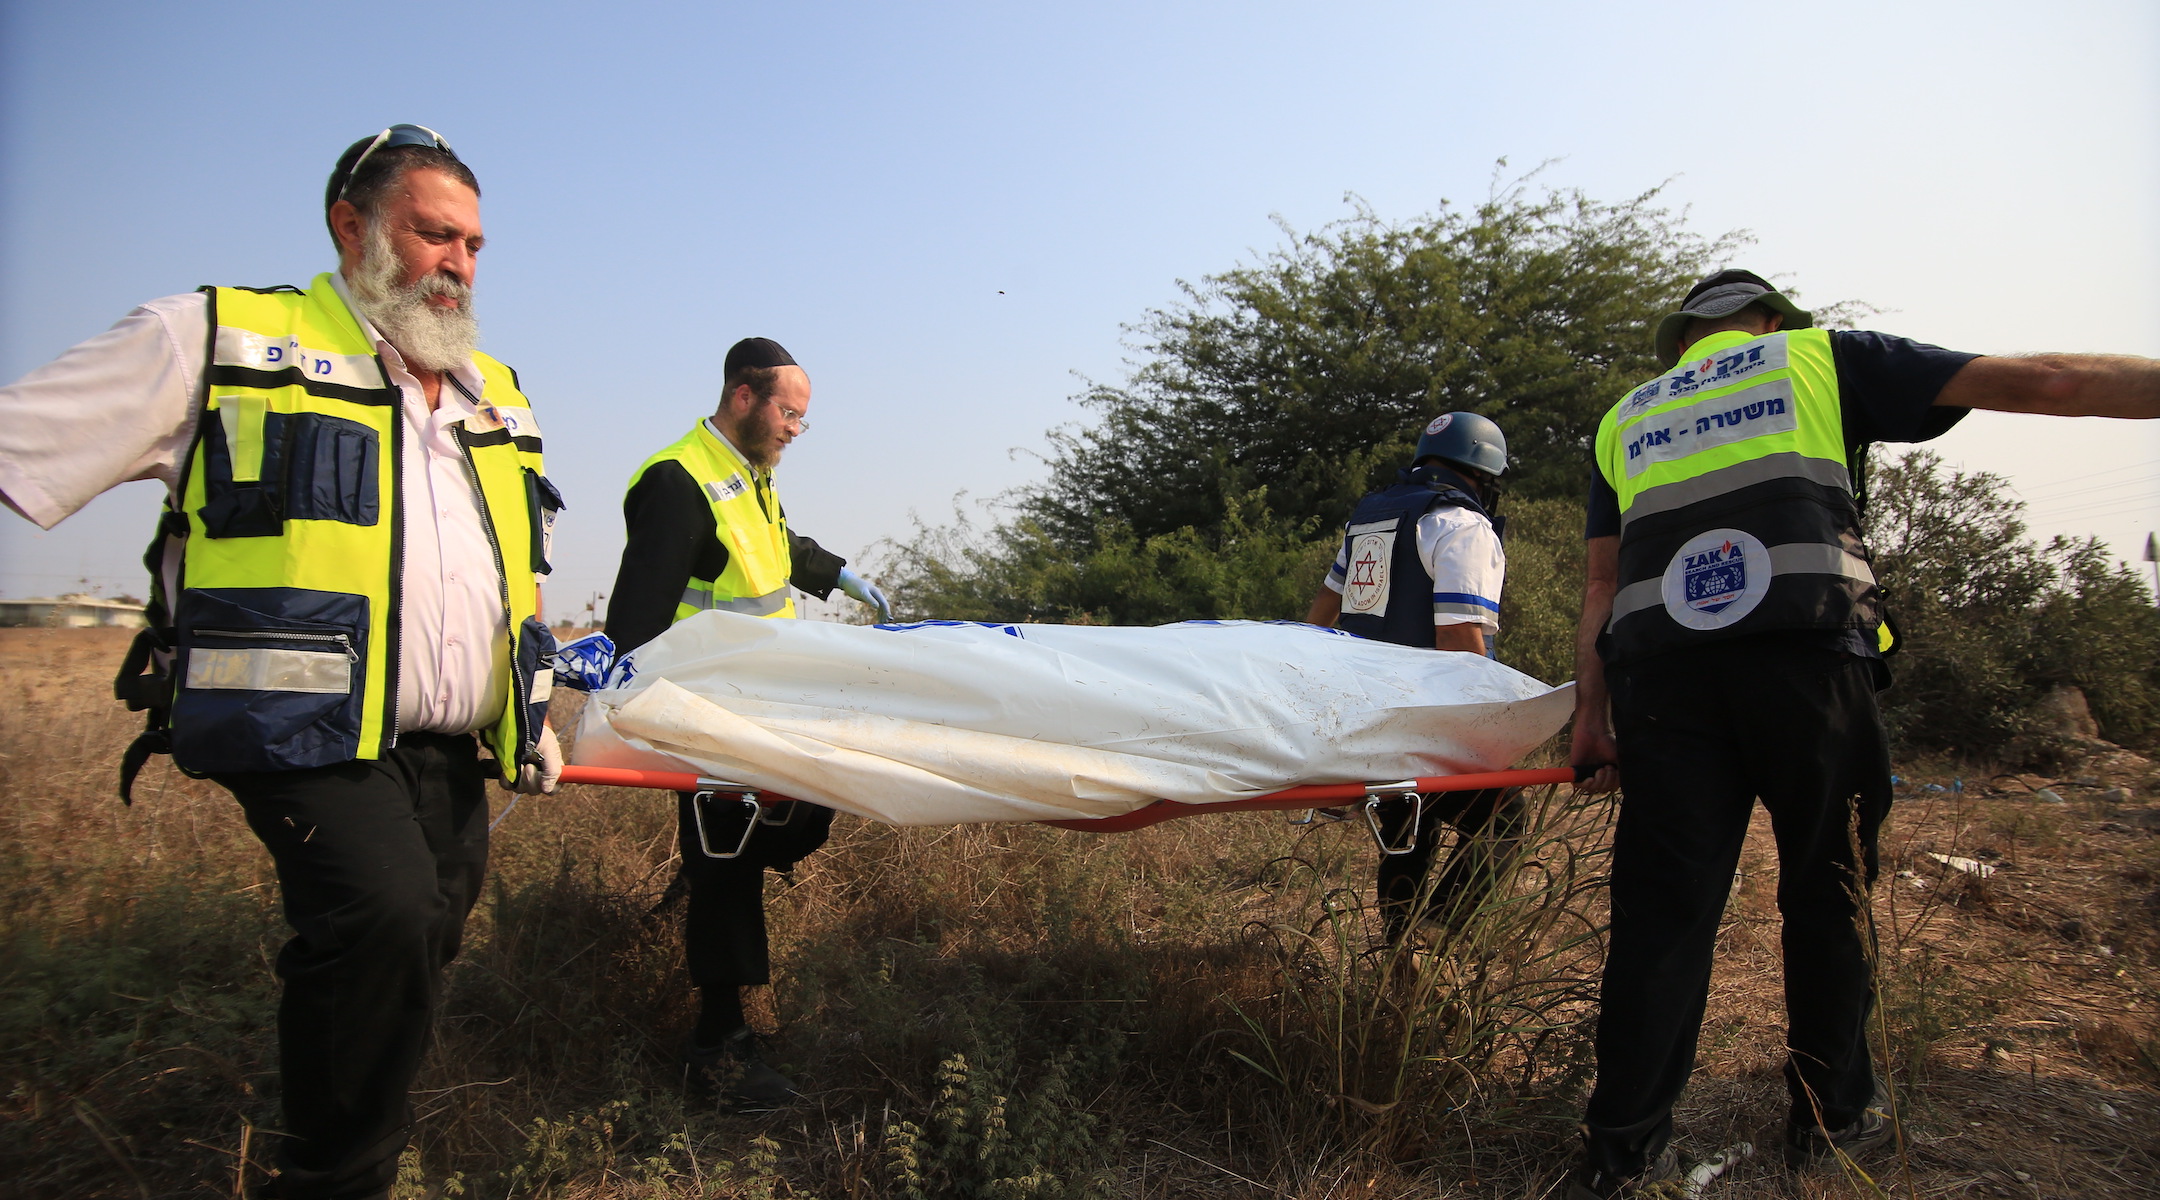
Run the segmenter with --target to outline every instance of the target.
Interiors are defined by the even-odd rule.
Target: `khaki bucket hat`
[[[1679,359],[1681,335],[1690,319],[1725,317],[1752,303],[1760,303],[1783,316],[1783,329],[1811,328],[1814,323],[1811,313],[1797,306],[1760,276],[1742,269],[1725,269],[1698,282],[1685,297],[1681,309],[1662,318],[1657,327],[1655,337],[1656,354],[1661,365],[1670,369]]]

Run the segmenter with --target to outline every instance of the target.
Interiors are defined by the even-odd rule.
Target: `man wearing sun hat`
[[[1584,608],[1578,631],[1573,761],[1594,792],[1625,786],[1613,843],[1611,940],[1601,988],[1597,1083],[1584,1115],[1584,1154],[1567,1186],[1570,1200],[1603,1200],[1679,1174],[1671,1114],[1693,1066],[1718,926],[1756,797],[1769,809],[1778,848],[1788,1028],[1786,1158],[1797,1167],[1864,1153],[1894,1133],[1867,1049],[1873,933],[1864,896],[1877,871],[1877,834],[1890,805],[1888,745],[1874,693],[1888,682],[1882,600],[1861,535],[1859,475],[1869,442],[1929,440],[1975,409],[2134,418],[2160,417],[2160,362],[2104,355],[1975,356],[1871,332],[1817,330],[1811,315],[1755,273],[1725,269],[1699,282],[1655,331],[1664,374],[1631,388],[1605,416],[1596,439]]]
[[[115,688],[149,723],[122,761],[122,794],[154,753],[230,789],[274,861],[292,937],[280,951],[279,1057],[285,1125],[267,1195],[334,1200],[388,1196],[412,1122],[408,1092],[430,1038],[444,968],[455,955],[488,858],[486,777],[528,793],[553,790],[561,758],[544,718],[554,641],[536,615],[551,520],[562,504],[544,474],[539,431],[514,371],[477,350],[471,291],[482,241],[477,179],[437,132],[402,124],[355,141],[338,160],[323,201],[339,264],[305,288],[211,288],[145,303],[112,328],[0,392],[0,499],[48,529],[115,483],[155,477],[171,489],[153,547],[150,619]]]

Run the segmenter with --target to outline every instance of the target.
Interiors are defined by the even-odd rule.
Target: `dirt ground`
[[[1896,1084],[1904,1131],[1902,1152],[1870,1162],[1875,1186],[1891,1196],[2160,1197],[2160,838],[2160,768],[2139,757],[2096,744],[2087,758],[2059,776],[1999,775],[1965,763],[1903,763],[1895,807],[1883,839],[1883,880],[1877,890],[1887,1034],[1877,1052]],[[1775,860],[1766,820],[1758,813],[1728,910],[1696,1077],[1676,1118],[1682,1148],[1696,1158],[1745,1141],[1762,1148],[1712,1187],[1711,1195],[1796,1196],[1871,1194],[1858,1180],[1795,1181],[1776,1161],[1775,1137],[1785,1104],[1777,1070],[1783,1057]],[[133,631],[0,629],[0,685],[14,696],[18,717],[75,711],[96,702]],[[113,729],[26,728],[19,720],[0,754],[0,779],[29,780],[41,761],[103,767],[117,755]],[[1445,1194],[1503,1195],[1493,1185]]]

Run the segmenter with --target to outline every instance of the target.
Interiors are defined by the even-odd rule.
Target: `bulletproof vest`
[[[1455,610],[1459,601],[1435,596],[1433,581],[1418,554],[1417,524],[1425,514],[1441,507],[1465,507],[1493,522],[1496,535],[1502,527],[1473,496],[1455,485],[1455,474],[1445,468],[1428,466],[1401,470],[1396,484],[1363,497],[1345,527],[1345,574],[1341,613],[1336,627],[1360,637],[1425,648],[1434,646],[1434,613]]]

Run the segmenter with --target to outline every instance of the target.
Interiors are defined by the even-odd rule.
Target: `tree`
[[[1420,427],[1437,411],[1474,410],[1497,419],[1510,439],[1508,573],[1499,657],[1548,682],[1569,677],[1583,566],[1582,510],[1596,425],[1617,396],[1654,372],[1650,327],[1701,273],[1745,241],[1741,234],[1705,241],[1644,195],[1616,205],[1515,184],[1466,214],[1448,208],[1404,224],[1386,223],[1360,204],[1346,220],[1288,241],[1258,262],[1182,286],[1185,300],[1132,326],[1139,360],[1122,386],[1093,386],[1081,399],[1099,420],[1054,434],[1048,479],[994,504],[987,525],[963,515],[888,549],[884,565],[905,614],[965,619],[1143,624],[1184,619],[1297,618],[1307,610],[1353,502],[1406,463]],[[2001,477],[1944,471],[1936,455],[1921,450],[1887,462],[1874,481],[1866,533],[1905,645],[1884,711],[1904,748],[2047,758],[2036,704],[2057,683],[2082,687],[2105,738],[2137,746],[2160,741],[2160,616],[2136,578],[2089,539],[2034,546]],[[1817,323],[1840,327],[1869,310],[1849,303],[1816,307]]]
[[[1098,624],[1152,624],[1192,619],[1271,619],[1301,616],[1334,552],[1334,536],[1320,533],[1315,520],[1289,521],[1269,511],[1264,490],[1250,497],[1231,497],[1222,521],[1206,532],[1187,527],[1143,537],[1122,524],[1100,526],[1093,546],[1075,553],[1029,516],[1010,517],[981,530],[965,511],[956,511],[952,524],[935,528],[918,525],[914,538],[884,553],[879,569],[892,580],[902,616],[966,620]]]
[[[1521,645],[1549,677],[1562,679],[1577,579],[1558,568],[1580,559],[1580,513],[1597,421],[1620,391],[1654,372],[1650,328],[1698,276],[1741,241],[1694,236],[1649,193],[1614,206],[1569,190],[1533,193],[1517,180],[1468,213],[1450,208],[1398,225],[1353,200],[1350,217],[1306,235],[1284,227],[1286,243],[1257,262],[1180,286],[1185,299],[1128,327],[1138,362],[1122,386],[1094,385],[1079,399],[1097,418],[1087,427],[1054,431],[1047,480],[1003,499],[986,528],[963,516],[944,528],[923,528],[885,557],[904,608],[928,616],[1136,623],[1192,618],[1302,616],[1352,504],[1406,463],[1421,427],[1441,410],[1479,411],[1501,422],[1510,440],[1509,490],[1542,548],[1519,546],[1502,657]]]
[[[2160,614],[2127,564],[2110,569],[2107,552],[2096,540],[2056,538],[2044,549],[2027,537],[2019,502],[1999,475],[1944,470],[1938,454],[1917,449],[1884,464],[1871,487],[1866,533],[1903,648],[1891,662],[1897,682],[1885,696],[1885,715],[1899,744],[1908,749],[1945,750],[2022,765],[2046,765],[2066,749],[2052,742],[2036,708],[2050,687],[2067,683],[2085,692],[2103,738],[2127,745],[2150,745],[2160,727]]]
[[[1120,526],[1142,539],[1184,528],[1206,531],[1219,525],[1233,500],[1248,500],[1264,487],[1269,510],[1332,528],[1364,492],[1390,481],[1430,416],[1446,410],[1476,410],[1499,421],[1510,439],[1512,490],[1529,498],[1581,497],[1589,479],[1591,443],[1599,418],[1621,390],[1656,372],[1650,326],[1737,238],[1704,241],[1655,204],[1656,191],[1613,206],[1567,190],[1532,196],[1518,183],[1465,214],[1449,207],[1405,224],[1388,223],[1357,202],[1351,217],[1304,236],[1285,226],[1286,243],[1259,262],[1181,286],[1186,300],[1130,327],[1141,360],[1123,386],[1093,386],[1081,399],[1100,419],[1091,426],[1054,435],[1050,480],[1023,496],[1019,508],[1057,542],[1075,550],[1094,546],[1100,530]]]

